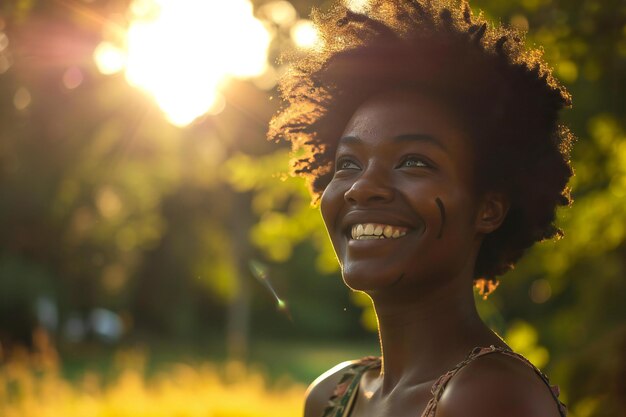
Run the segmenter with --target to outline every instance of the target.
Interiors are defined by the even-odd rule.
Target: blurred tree
[[[60,330],[70,317],[86,317],[95,306],[119,312],[135,338],[142,334],[193,340],[203,334],[221,341],[229,328],[231,344],[244,346],[238,355],[244,356],[250,328],[254,337],[292,337],[307,340],[364,336],[357,323],[371,326],[373,316],[366,299],[342,289],[335,260],[317,209],[312,208],[302,180],[287,175],[288,149],[264,141],[267,122],[279,103],[269,98],[277,92],[250,82],[231,82],[226,93],[226,107],[219,116],[210,116],[183,130],[169,125],[146,95],[128,87],[122,75],[103,76],[96,70],[91,56],[109,16],[123,16],[128,0],[81,3],[80,9],[66,7],[80,3],[13,0],[0,4],[0,318],[0,342],[24,341],[37,322],[35,305],[40,297],[53,297],[59,306]],[[546,56],[574,96],[574,107],[563,116],[580,139],[574,150],[574,206],[558,214],[566,239],[536,245],[488,301],[478,303],[487,321],[521,351],[546,365],[553,380],[561,385],[574,416],[619,416],[626,410],[626,311],[623,300],[626,265],[626,85],[626,4],[620,0],[520,0],[516,1],[474,0],[471,5],[504,22],[529,30],[528,43],[544,45]],[[276,289],[290,304],[297,327],[279,317],[271,299],[247,271],[249,257],[267,263]],[[288,26],[275,25],[272,60],[291,43]],[[313,6],[328,7],[329,1],[292,0],[301,17]],[[258,6],[272,3],[258,0]]]
[[[580,138],[573,154],[576,176],[572,183],[575,205],[559,213],[560,223],[567,237],[559,242],[547,242],[536,246],[511,274],[503,278],[504,283],[490,300],[479,305],[484,317],[502,334],[542,366],[550,358],[550,372],[562,385],[575,416],[621,415],[626,409],[626,386],[624,377],[626,373],[626,310],[623,305],[624,281],[626,270],[626,181],[624,171],[626,152],[625,116],[626,108],[626,3],[619,0],[584,0],[569,2],[546,0],[525,0],[513,2],[478,0],[471,3],[497,19],[529,31],[528,43],[542,45],[559,78],[567,85],[574,97],[574,107],[564,114],[565,121]],[[317,235],[319,217],[316,212],[297,212],[298,203],[292,200],[279,214],[271,204],[262,207],[264,213],[254,230],[255,242],[277,259],[287,255],[300,233],[312,226],[310,233],[324,259],[332,259],[328,247],[320,245]],[[365,306],[363,323],[371,327],[373,314],[361,296],[355,296],[354,301]],[[313,2],[293,0],[299,11],[307,10]],[[266,202],[268,192],[257,184],[258,201]],[[292,198],[306,200],[306,196],[291,192]],[[324,8],[331,2],[319,1],[313,5]]]

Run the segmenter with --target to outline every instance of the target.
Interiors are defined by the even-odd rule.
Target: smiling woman
[[[527,248],[539,240],[561,236],[554,223],[556,207],[570,202],[566,185],[572,173],[568,155],[573,137],[558,121],[558,112],[570,103],[570,96],[553,77],[539,50],[526,50],[522,32],[492,24],[473,14],[465,1],[373,0],[351,8],[338,4],[326,14],[313,14],[325,45],[296,63],[280,85],[287,104],[271,123],[269,137],[289,139],[295,152],[294,171],[308,178],[315,199],[321,198],[321,212],[341,267],[344,282],[352,289],[365,292],[372,299],[378,319],[382,356],[343,363],[320,377],[310,386],[305,406],[305,417],[424,416],[565,416],[565,408],[558,400],[558,391],[538,369],[511,348],[482,322],[474,307],[473,283],[486,293],[496,287],[497,278],[511,268]]]
[[[472,229],[478,203],[473,191],[473,156],[465,135],[454,126],[444,107],[417,93],[387,92],[369,99],[356,110],[338,144],[336,152],[335,174],[322,195],[321,209],[340,262],[345,282],[353,289],[374,292],[380,281],[393,284],[402,293],[410,287],[417,294],[423,291],[419,288],[433,280],[459,275],[464,268],[471,275],[478,246]],[[480,232],[488,233],[501,224],[506,208],[502,201],[490,201],[484,204],[492,215],[482,220]],[[363,235],[355,239],[349,234],[354,225],[364,227]],[[441,214],[447,211],[451,216],[446,226],[451,232],[444,235],[444,218]],[[396,231],[398,236],[382,239],[385,229]],[[441,265],[458,269],[443,272]],[[462,257],[453,263],[452,256]],[[378,238],[364,240],[365,236]]]

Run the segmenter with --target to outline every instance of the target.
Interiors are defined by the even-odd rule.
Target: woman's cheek
[[[330,233],[337,220],[336,218],[342,201],[343,201],[343,197],[337,183],[335,181],[331,181],[327,186],[322,194],[320,202],[320,209],[324,223],[329,233]]]

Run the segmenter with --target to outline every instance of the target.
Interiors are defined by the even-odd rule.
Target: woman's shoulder
[[[333,367],[322,374],[311,383],[306,392],[305,397],[304,417],[317,417],[322,416],[330,398],[346,370],[355,365],[359,361],[345,361]]]
[[[329,405],[329,401],[333,396],[337,395],[336,389],[345,377],[358,367],[379,361],[379,358],[372,357],[368,357],[357,360],[353,360],[342,362],[325,372],[313,381],[308,388],[305,395],[305,404],[304,417],[318,417],[323,415],[324,411]]]
[[[436,417],[459,416],[499,417],[505,415],[509,417],[559,417],[564,415],[565,411],[560,404],[546,377],[535,367],[519,354],[500,350],[496,352],[483,352],[496,354],[480,355],[468,361],[454,373],[454,378],[445,381],[446,375],[442,377],[446,383],[437,405]]]

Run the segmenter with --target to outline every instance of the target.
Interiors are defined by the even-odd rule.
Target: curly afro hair
[[[571,201],[567,183],[572,174],[569,156],[574,137],[566,127],[557,123],[560,109],[571,105],[571,96],[555,79],[540,50],[526,48],[524,33],[512,28],[489,24],[481,14],[474,15],[466,1],[450,0],[371,0],[364,12],[358,13],[339,3],[325,13],[314,10],[312,16],[321,36],[321,43],[304,56],[288,57],[290,68],[280,84],[280,92],[286,103],[270,122],[269,139],[291,141],[294,173],[306,177],[315,201],[319,198],[334,173],[334,157],[337,141],[356,108],[370,96],[392,89],[412,90],[426,94],[446,104],[471,139],[475,155],[476,192],[495,191],[507,193],[510,201],[509,213],[500,228],[485,237],[476,261],[474,279],[481,292],[488,293],[498,284],[496,277],[508,270],[534,242],[563,235],[554,223],[557,206],[569,205]]]

